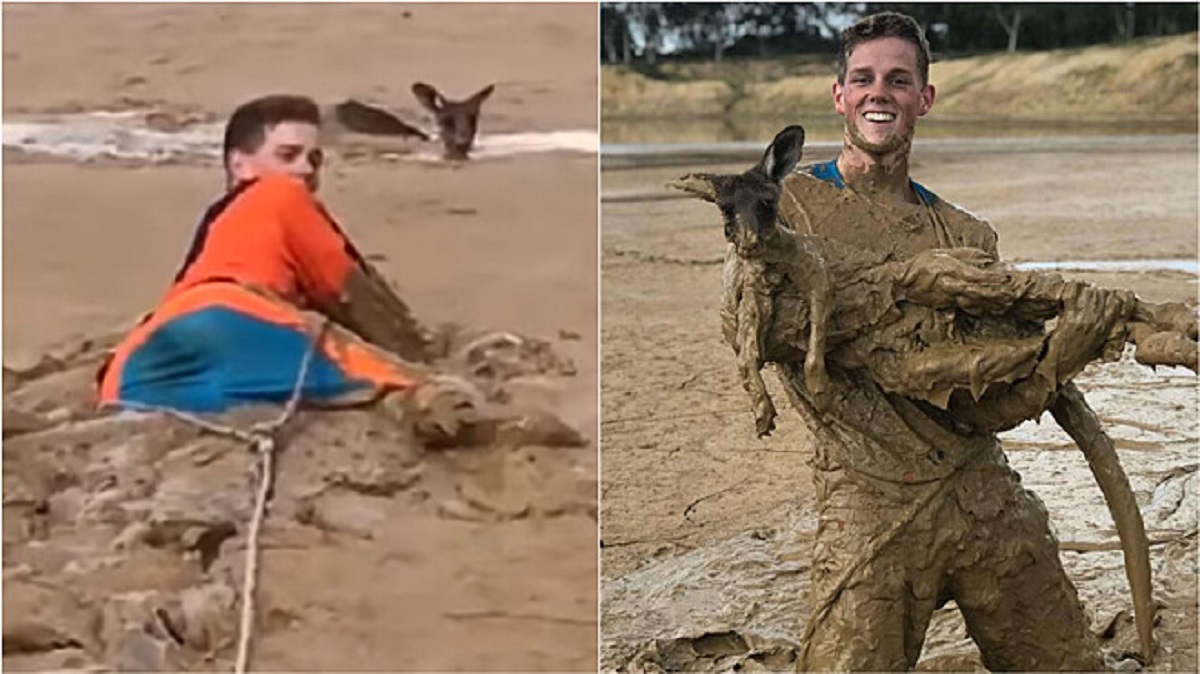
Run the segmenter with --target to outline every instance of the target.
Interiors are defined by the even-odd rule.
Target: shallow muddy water
[[[925,135],[922,128],[914,142],[912,154],[914,166],[927,159],[983,155],[1053,153],[1106,154],[1184,153],[1197,154],[1198,138],[1194,133],[1159,134],[1071,135],[993,137],[979,136],[941,137]],[[603,171],[664,167],[710,166],[733,164],[749,165],[760,158],[767,141],[762,139],[733,141],[619,143],[605,137],[601,150]],[[804,162],[825,161],[836,157],[842,146],[841,138],[805,140]],[[763,138],[768,139],[775,133],[770,130]]]
[[[30,119],[5,120],[3,127],[3,146],[30,153],[55,156],[80,161],[102,158],[154,162],[216,162],[220,155],[222,125],[218,123],[200,123],[170,130],[153,128],[146,123],[147,111],[95,111],[86,113],[46,116]],[[479,133],[472,158],[484,159],[539,152],[572,152],[593,154],[599,151],[599,138],[593,130],[563,130],[559,131],[495,134]],[[423,143],[398,144],[395,153],[388,153],[385,157],[395,160],[441,161],[441,149],[435,142]]]
[[[1015,266],[1019,269],[1029,271],[1111,272],[1123,273],[1169,271],[1186,273],[1194,276],[1200,273],[1200,262],[1196,259],[1139,259],[1115,260],[1067,260],[1018,262]]]
[[[786,115],[772,116],[627,118],[604,118],[601,124],[602,143],[607,144],[686,143],[714,143],[769,140],[780,129],[789,124],[802,123],[808,133],[808,141],[840,141],[843,127],[841,118],[830,111],[797,111]],[[1197,129],[1196,119],[1181,119],[1152,121],[1136,120],[1100,120],[1077,122],[940,117],[936,115],[919,121],[919,138],[1009,138],[1062,136],[1195,134]]]

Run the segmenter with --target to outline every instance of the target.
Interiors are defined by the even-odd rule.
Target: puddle
[[[145,123],[146,111],[95,112],[44,117],[36,120],[5,121],[2,129],[3,147],[20,149],[30,153],[56,156],[81,161],[103,158],[146,161],[154,163],[173,161],[214,162],[219,160],[223,127],[220,123],[198,124],[171,131],[149,128]],[[595,154],[599,152],[599,136],[594,130],[569,130],[534,133],[479,134],[472,159],[484,159],[543,152],[569,152]],[[413,151],[385,155],[388,159],[402,161],[440,161],[440,145],[430,143],[413,146]]]
[[[1014,263],[1018,269],[1029,271],[1103,272],[1135,273],[1140,272],[1174,271],[1200,276],[1200,262],[1196,259],[1131,259],[1129,260],[1044,261],[1031,261]]]
[[[605,144],[701,143],[750,141],[761,148],[785,125],[803,123],[810,141],[842,142],[845,121],[829,109],[816,110],[790,110],[784,115],[755,115],[626,117],[602,115],[602,133]],[[941,114],[921,119],[918,130],[920,140],[990,138],[1007,139],[1060,137],[1064,135],[1105,136],[1195,134],[1196,120],[1187,117],[1152,120],[1134,119],[1049,121],[947,116]]]
[[[488,136],[482,135],[477,139],[477,152],[482,156],[501,156],[526,153],[560,151],[570,151],[582,153],[595,154],[599,152],[599,136],[595,131],[557,131],[533,133],[500,134]]]
[[[1104,154],[1153,152],[1196,153],[1199,138],[1194,134],[1139,135],[1080,135],[992,137],[922,137],[914,142],[913,155],[917,160],[940,156],[958,156],[982,154],[1079,153]],[[602,170],[614,170],[752,163],[759,159],[768,140],[763,139],[722,142],[674,142],[620,143],[607,136],[601,148]],[[840,139],[817,138],[806,139],[804,150],[805,161],[823,161],[837,155],[843,144]]]
[[[159,131],[144,126],[144,113],[129,111],[62,115],[51,121],[34,121],[4,122],[2,129],[4,147],[18,148],[31,153],[46,154],[81,161],[102,158],[144,160],[154,162],[188,160],[218,161],[220,155],[222,126],[215,124],[198,124],[176,132]]]

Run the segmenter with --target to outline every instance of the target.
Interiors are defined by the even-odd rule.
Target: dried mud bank
[[[1195,120],[1197,112],[1197,36],[1193,33],[1166,37],[1140,39],[1127,44],[1015,54],[994,54],[932,63],[929,80],[938,87],[937,109],[942,113],[967,117],[981,115],[1014,119],[1124,118],[1145,115],[1151,108],[1155,115]],[[815,67],[779,67],[770,63],[732,60],[706,71],[691,64],[665,64],[659,77],[649,77],[624,66],[603,66],[601,74],[601,96],[604,118],[680,116],[684,117],[763,114],[776,114],[781,110],[827,110],[835,66],[832,59]],[[1053,98],[1041,95],[1047,88],[1058,93]]]
[[[650,560],[637,569],[603,580],[602,669],[609,671],[731,670],[762,671],[792,668],[809,611],[809,558],[816,521],[796,510],[787,522],[712,541],[679,555]],[[1125,357],[1120,363],[1091,367],[1077,380],[1109,428],[1128,473],[1150,537],[1154,583],[1156,662],[1150,671],[1196,671],[1196,620],[1197,444],[1200,440],[1194,416],[1200,397],[1191,372],[1177,367],[1152,372]],[[1083,457],[1057,425],[1029,422],[1002,436],[1012,464],[1026,485],[1044,500],[1058,538],[1064,566],[1079,592],[1107,655],[1117,660],[1138,648],[1119,544],[1107,508]],[[957,609],[951,603],[935,613],[917,669],[929,671],[954,671],[983,669]]]
[[[282,432],[273,496],[262,533],[252,667],[289,669],[514,667],[559,669],[585,666],[592,653],[561,651],[563,637],[595,632],[594,583],[556,566],[551,559],[593,554],[597,490],[590,443],[545,406],[546,395],[575,370],[549,343],[501,332],[486,336],[446,330],[437,369],[467,379],[485,400],[476,431],[445,448],[414,434],[409,425],[377,408],[342,411],[301,411]],[[23,371],[5,369],[3,471],[4,667],[10,670],[146,671],[228,669],[232,665],[247,553],[246,537],[258,482],[255,456],[246,445],[167,417],[134,413],[98,414],[91,409],[89,393],[99,346],[84,344]],[[425,647],[431,632],[475,638],[474,644],[453,653]],[[528,653],[507,663],[488,658],[491,645],[525,639]],[[229,413],[218,420],[239,426],[278,415],[275,409],[253,408]],[[316,639],[327,642],[330,655],[296,656],[295,646]],[[376,633],[346,622],[366,609],[373,612]],[[579,548],[556,550],[537,541],[542,537]],[[540,564],[541,577],[520,573],[520,566]]]

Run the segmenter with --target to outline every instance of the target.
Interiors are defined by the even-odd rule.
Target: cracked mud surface
[[[806,618],[811,533],[816,525],[808,459],[812,440],[795,412],[781,408],[778,431],[768,440],[755,440],[753,419],[719,328],[720,262],[725,243],[708,204],[656,201],[605,205],[603,241],[603,433],[602,666],[606,669],[787,667]],[[1174,152],[1121,156],[1111,167],[1071,154],[984,155],[918,162],[913,176],[943,196],[991,220],[999,233],[1001,256],[1008,259],[1196,257],[1195,145]],[[1157,373],[1127,361],[1089,367],[1077,381],[1104,420],[1130,478],[1150,536],[1155,599],[1161,603],[1155,633],[1160,645],[1155,671],[1192,671],[1196,668],[1195,507],[1197,441],[1195,376],[1162,367]],[[1136,648],[1128,588],[1111,519],[1083,458],[1047,414],[1041,424],[1027,423],[1001,436],[1011,462],[1028,486],[1045,501],[1063,547],[1062,558],[1110,654]],[[977,653],[952,604],[934,615],[920,668],[950,670],[978,667]],[[1196,302],[1195,276],[1174,274],[1071,274],[1107,287],[1132,289],[1147,300]],[[604,191],[660,185],[688,169],[606,171]],[[774,397],[785,399],[774,375],[764,377]],[[697,170],[741,171],[741,166]]]

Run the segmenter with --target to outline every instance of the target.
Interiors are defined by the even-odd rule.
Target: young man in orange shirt
[[[370,401],[393,391],[411,391],[419,386],[428,339],[407,308],[364,259],[315,197],[323,160],[318,106],[310,99],[295,96],[267,96],[244,104],[233,113],[224,132],[223,155],[228,192],[205,211],[185,260],[160,305],[123,340],[99,374],[100,404],[136,403],[193,412],[219,412],[239,404],[288,401],[292,394],[305,353],[318,340],[300,393],[308,401]]]

